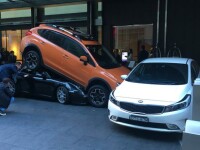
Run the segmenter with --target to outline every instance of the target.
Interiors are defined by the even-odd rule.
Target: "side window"
[[[63,35],[57,32],[49,30],[43,29],[39,29],[38,32],[38,34],[49,41],[58,46],[62,47],[63,41],[64,43],[64,39]]]
[[[78,57],[82,56],[86,56],[88,57],[88,61],[91,65],[95,66],[95,65],[91,58],[90,57],[81,45],[76,41],[70,38],[65,35],[55,31],[44,29],[39,29],[38,32],[39,35],[47,40],[60,47],[61,47],[67,51]]]
[[[67,37],[65,37],[65,40],[63,44],[63,48],[68,51],[74,55],[78,57],[85,55],[86,55],[86,52],[85,51],[79,43]]]
[[[191,71],[191,76],[192,84],[196,78],[196,74],[194,68],[192,66]]]
[[[195,73],[195,78],[197,78],[199,74],[199,66],[197,62],[196,61],[192,61],[191,66]]]
[[[64,40],[64,38],[62,34],[52,31],[49,31],[48,34],[49,34],[48,39],[50,41],[58,46],[62,47]]]
[[[48,30],[43,29],[39,29],[38,32],[38,34],[42,37],[46,39],[48,39]]]

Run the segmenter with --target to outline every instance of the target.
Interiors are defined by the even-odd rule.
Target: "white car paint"
[[[133,83],[125,81],[121,85],[117,87],[114,93],[114,96],[122,101],[126,101],[138,103],[138,99],[142,99],[145,104],[165,105],[169,105],[176,102],[180,101],[183,97],[181,96],[185,93],[191,93],[192,91],[191,86],[185,85],[176,85],[178,86],[170,85],[157,85],[145,84]]]
[[[157,84],[132,82],[124,80],[110,95],[108,106],[109,112],[109,117],[110,121],[121,125],[140,129],[156,131],[169,132],[182,132],[185,128],[185,124],[186,120],[191,118],[192,113],[193,85],[191,70],[192,69],[191,64],[193,64],[194,60],[186,58],[149,58],[140,63],[165,63],[186,64],[188,68],[186,73],[188,78],[186,83],[182,84],[173,85],[169,84]],[[134,70],[138,65],[129,73],[128,78]],[[159,111],[155,110],[160,107]],[[194,71],[200,71],[198,69]],[[184,99],[184,102],[180,101]],[[197,76],[195,74],[195,79]],[[131,120],[131,116],[133,120]]]

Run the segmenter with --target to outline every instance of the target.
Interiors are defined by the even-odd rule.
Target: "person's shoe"
[[[0,110],[0,116],[5,116],[6,114],[4,111]]]

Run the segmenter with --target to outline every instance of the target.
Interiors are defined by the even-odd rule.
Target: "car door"
[[[63,50],[61,46],[64,40],[61,35],[61,34],[55,31],[51,30],[43,29],[39,29],[41,30],[38,30],[39,35],[43,37],[43,38],[40,39],[40,48],[42,55],[44,64],[52,69],[57,71],[60,72],[61,70],[61,66],[60,62],[62,58],[62,52]]]
[[[35,81],[32,82],[32,78],[28,77],[27,78],[21,77],[17,79],[16,88],[16,92],[17,94],[22,93],[35,93],[34,89],[32,89],[32,84],[29,83],[35,83],[33,82]]]
[[[67,36],[64,37],[65,40],[62,46],[64,50],[63,52],[62,50],[62,59],[61,64],[62,68],[62,72],[66,75],[71,79],[76,82],[77,82],[82,85],[85,86],[88,84],[89,79],[91,79],[91,75],[95,68],[94,62],[92,60],[86,51],[85,52],[84,46],[75,40]],[[88,60],[88,62],[89,63],[85,64],[81,61],[80,60],[80,56],[87,56]]]
[[[38,95],[48,97],[52,97],[56,94],[55,92],[56,84],[49,79],[43,78],[44,77],[39,77],[35,76],[37,77],[33,77],[34,83],[34,87],[35,95]]]

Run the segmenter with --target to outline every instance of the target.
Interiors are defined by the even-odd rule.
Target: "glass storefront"
[[[24,30],[23,27],[19,27],[22,26],[26,26],[24,25],[30,26],[31,22],[31,9],[29,8],[24,8],[26,9],[21,9],[9,10],[11,9],[6,10],[2,10],[0,13],[0,20],[2,28],[0,32],[1,32],[2,39],[1,42],[1,48],[7,51],[14,51],[14,53],[17,57],[17,60],[21,62],[22,58],[20,51],[20,46],[21,40],[27,30]]]
[[[24,33],[28,30],[8,30],[4,31],[1,31],[2,37],[2,48],[8,51],[9,51],[13,50],[16,56],[17,56],[17,60],[22,60],[22,57],[20,51],[20,44],[22,37],[26,34]]]
[[[149,24],[145,25],[136,25],[118,26],[114,26],[113,29],[114,45],[114,49],[118,49],[120,54],[126,54],[131,48],[133,51],[133,59],[136,60],[137,60],[137,55],[141,47],[141,45],[145,45],[146,49],[150,51],[151,47],[152,49],[153,35],[153,26],[152,24]]]
[[[19,61],[23,59],[22,58],[20,51],[20,46],[21,40],[25,35],[25,34],[28,29],[28,27],[31,27],[32,23],[31,17],[33,17],[30,8],[26,8],[24,9],[6,10],[2,10],[0,13],[0,24],[3,28],[0,31],[1,39],[2,37],[0,48],[2,48],[8,51],[9,51],[13,50]],[[56,23],[61,25],[65,25],[75,27],[82,31],[88,34],[87,19],[88,16],[87,11],[88,6],[87,2],[78,2],[76,3],[67,3],[60,5],[49,5],[43,7],[44,13],[42,10],[41,13],[41,18],[42,19],[35,23],[41,24],[39,23],[52,23],[52,24]],[[98,32],[98,39],[101,44],[102,42],[102,19],[101,15],[102,7],[102,3],[98,1],[98,15],[96,19],[96,24]]]

